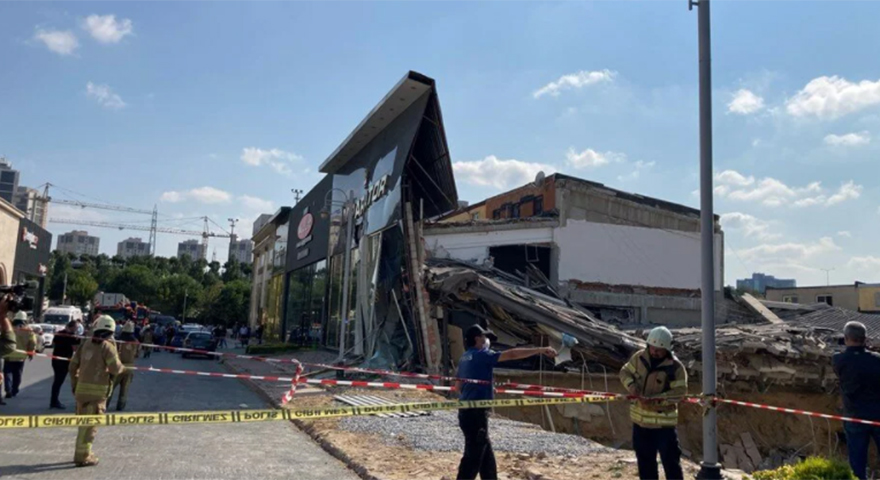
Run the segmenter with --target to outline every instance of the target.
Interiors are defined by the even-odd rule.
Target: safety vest
[[[638,352],[624,365],[620,372],[621,383],[629,391],[635,390],[639,396],[648,398],[681,397],[687,395],[687,373],[682,363],[672,354],[652,368],[649,352],[645,349]],[[630,418],[637,425],[647,428],[675,427],[678,422],[678,408],[676,403],[672,402],[648,401],[634,401],[630,406]]]
[[[29,331],[20,329],[15,329],[16,345],[16,350],[8,355],[4,360],[11,361],[17,361],[21,362],[26,360],[28,356],[27,352],[34,352],[36,348],[36,335]]]

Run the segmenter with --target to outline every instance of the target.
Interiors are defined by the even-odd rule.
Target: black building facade
[[[430,317],[422,286],[420,268],[423,255],[418,228],[420,219],[434,217],[457,207],[457,194],[434,80],[410,71],[386,96],[322,165],[320,170],[328,175],[294,207],[290,224],[299,231],[288,240],[286,323],[289,332],[298,331],[299,337],[365,360],[368,364],[380,367],[408,367],[436,365],[439,360],[439,334],[436,320]],[[346,267],[349,275],[347,309],[343,290],[346,283]],[[346,266],[346,250],[351,254]],[[326,218],[319,213],[327,210]]]
[[[49,263],[52,241],[52,234],[27,218],[22,218],[19,224],[13,276],[12,277],[14,282],[37,280],[45,274]]]

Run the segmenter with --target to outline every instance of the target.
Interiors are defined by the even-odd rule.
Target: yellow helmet
[[[124,333],[134,333],[135,329],[135,325],[133,321],[129,321],[124,324],[122,331]]]
[[[97,332],[102,330],[106,330],[111,332],[115,332],[116,328],[116,324],[113,318],[108,315],[102,315],[97,319],[93,328],[93,331]]]

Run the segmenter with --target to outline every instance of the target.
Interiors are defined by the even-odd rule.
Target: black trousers
[[[657,480],[659,476],[657,458],[658,452],[662,463],[667,480],[683,480],[683,474],[681,464],[681,450],[676,429],[672,427],[656,428],[646,428],[633,424],[633,446],[636,454],[639,476],[640,480]]]
[[[460,427],[465,437],[465,444],[464,453],[460,463],[457,476],[457,480],[473,480],[479,473],[481,480],[497,480],[497,467],[488,432],[488,409],[461,409],[458,414]]]
[[[54,373],[54,379],[51,392],[50,407],[60,403],[59,398],[61,388],[68,375],[69,367],[69,361],[52,359],[52,366]]]
[[[18,395],[21,383],[25,361],[11,361],[7,359],[4,364],[4,387],[7,397]]]

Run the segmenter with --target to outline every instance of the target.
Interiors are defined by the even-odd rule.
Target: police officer
[[[33,333],[27,326],[27,314],[21,310],[15,316],[13,320],[13,324],[16,340],[16,350],[5,358],[4,373],[4,388],[7,398],[13,398],[18,394],[22,378],[25,361],[29,358],[32,360],[34,352],[36,348],[36,337]]]
[[[0,384],[5,384],[4,374],[5,364],[4,358],[16,351],[16,339],[13,327],[7,315],[9,311],[9,302],[12,296],[8,294],[0,294]],[[3,398],[4,389],[0,389],[0,405],[5,405]]]
[[[678,412],[677,401],[687,394],[687,374],[683,365],[672,353],[673,335],[666,327],[657,327],[650,332],[647,341],[647,348],[636,352],[620,372],[620,378],[623,385],[631,395],[641,397],[630,405],[630,416],[633,423],[633,446],[636,454],[639,478],[643,480],[654,480],[659,478],[657,459],[659,453],[667,480],[682,480],[681,451],[677,434]],[[674,398],[669,401],[662,401],[666,398]]]
[[[96,320],[92,329],[92,339],[85,339],[75,353],[70,363],[70,377],[76,401],[76,414],[81,415],[104,414],[113,382],[113,377],[120,374],[125,370],[119,358],[115,346],[111,339],[116,327],[112,317],[103,315]],[[98,459],[92,455],[91,447],[96,435],[96,427],[79,427],[76,443],[74,461],[77,467],[98,465]]]
[[[460,401],[492,400],[494,396],[494,369],[498,362],[523,359],[537,355],[546,355],[552,359],[558,354],[552,347],[534,348],[514,348],[500,352],[490,349],[491,341],[498,339],[495,333],[478,325],[473,325],[466,330],[465,339],[468,349],[459,360],[458,378],[480,380],[486,383],[459,382]],[[478,474],[482,480],[497,479],[497,466],[488,431],[488,408],[459,409],[458,415],[459,425],[465,437],[465,447],[456,478],[460,480],[475,479]]]
[[[139,354],[140,345],[135,336],[135,324],[131,321],[127,321],[123,328],[117,348],[120,360],[125,367],[134,366]],[[118,391],[116,410],[121,411],[125,409],[128,390],[132,381],[134,371],[127,369],[119,375],[115,377],[113,388]]]
[[[848,322],[844,327],[845,351],[834,355],[833,360],[834,370],[839,378],[845,413],[850,417],[880,422],[880,354],[866,350],[867,329],[865,325],[859,322]],[[852,422],[844,422],[844,428],[846,435],[849,463],[858,479],[867,479],[868,452],[871,440],[880,448],[880,427]]]

